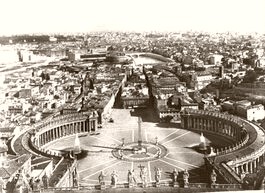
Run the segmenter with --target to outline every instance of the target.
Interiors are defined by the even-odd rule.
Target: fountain
[[[79,139],[78,134],[76,134],[75,138],[74,147],[73,151],[74,155],[80,154],[81,152],[80,140]]]
[[[200,138],[199,150],[204,151],[208,150],[207,149],[207,146],[205,138],[202,132]]]

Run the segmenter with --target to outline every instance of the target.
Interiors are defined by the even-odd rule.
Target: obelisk
[[[138,117],[138,148],[141,149],[142,147],[142,136],[141,121],[141,117]]]

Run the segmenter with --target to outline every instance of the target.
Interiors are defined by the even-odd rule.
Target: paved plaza
[[[147,182],[155,182],[155,168],[160,168],[162,171],[161,181],[170,181],[172,171],[176,168],[179,172],[183,172],[186,168],[190,173],[190,181],[203,182],[207,180],[201,174],[205,173],[204,164],[204,155],[194,150],[193,146],[197,146],[200,142],[200,134],[178,128],[175,124],[157,123],[151,110],[145,109],[140,110],[122,109],[113,109],[111,116],[115,122],[107,123],[95,133],[85,135],[79,134],[81,148],[88,153],[83,159],[78,160],[78,169],[80,185],[84,186],[89,185],[97,185],[100,172],[103,171],[106,175],[106,183],[110,184],[110,174],[115,170],[118,175],[118,183],[123,183],[127,182],[127,178],[128,170],[134,170],[135,174],[135,178],[137,182],[141,182],[140,175],[140,166],[145,166],[147,170]],[[148,155],[135,154],[126,152],[119,153],[118,155],[123,155],[126,159],[118,159],[116,147],[122,147],[124,141],[125,148],[131,148],[131,144],[137,144],[138,138],[138,117],[142,117],[141,127],[142,129],[142,138],[143,144],[149,144],[147,147]],[[68,149],[73,147],[75,136],[69,136],[55,141],[49,144],[49,148],[60,150]],[[160,147],[162,151],[161,156],[157,156]],[[205,140],[210,143],[208,139]],[[158,142],[156,147],[156,142]]]

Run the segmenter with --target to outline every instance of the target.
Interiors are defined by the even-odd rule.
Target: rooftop
[[[7,167],[0,167],[0,176],[3,176],[4,178],[8,178],[12,176],[13,174],[17,172],[18,168],[19,170],[23,164],[31,158],[31,155],[29,154],[25,154],[23,155],[15,157],[17,158],[7,159],[6,163],[7,161]]]

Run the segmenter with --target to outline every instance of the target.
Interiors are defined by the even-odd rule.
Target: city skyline
[[[142,1],[138,0],[130,1],[114,0],[110,1],[104,0],[95,1],[75,0],[77,1],[69,0],[65,1],[59,0],[55,1],[47,0],[46,1],[40,0],[36,1],[32,0],[12,0],[1,2],[1,5],[6,8],[0,12],[1,30],[0,35],[8,35],[34,33],[66,33],[100,31],[162,31],[183,31],[190,30],[212,32],[224,32],[228,31],[237,32],[252,32],[265,33],[265,27],[262,23],[262,19],[265,18],[265,12],[262,10],[265,5],[265,1],[259,0],[235,0],[231,1],[225,0],[202,0],[198,1],[194,0],[189,0],[185,1],[175,0],[154,1],[148,0]]]

